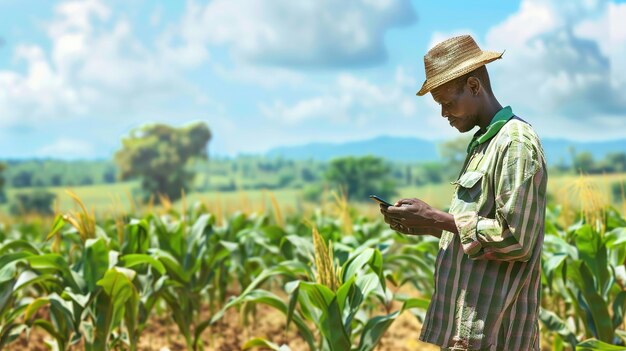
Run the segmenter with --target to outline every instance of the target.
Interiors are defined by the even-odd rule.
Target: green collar
[[[467,149],[468,154],[472,152],[477,146],[485,142],[490,139],[497,134],[502,127],[513,117],[513,113],[510,106],[506,106],[497,112],[484,132],[482,129],[475,133]]]

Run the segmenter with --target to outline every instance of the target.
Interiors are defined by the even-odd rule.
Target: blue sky
[[[295,145],[315,141],[335,142],[364,139],[382,135],[411,136],[439,141],[459,135],[444,121],[430,96],[414,96],[424,80],[423,56],[433,44],[455,34],[471,33],[484,50],[507,51],[502,59],[488,65],[496,96],[534,126],[542,137],[588,140],[616,139],[626,136],[626,5],[625,1],[577,0],[564,2],[556,0],[487,1],[330,0],[96,1],[40,1],[0,0],[0,159],[29,157],[108,158],[120,145],[120,138],[136,127],[153,121],[181,125],[200,120],[208,123],[214,135],[209,147],[211,155],[263,152],[275,146]]]

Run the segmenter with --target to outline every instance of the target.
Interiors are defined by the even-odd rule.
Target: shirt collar
[[[486,130],[481,129],[475,133],[469,145],[468,144],[467,152],[470,153],[479,145],[487,141],[497,134],[502,127],[514,116],[512,110],[510,106],[506,106],[497,112],[486,129]]]

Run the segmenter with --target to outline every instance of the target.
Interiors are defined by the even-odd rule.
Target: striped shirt
[[[546,201],[547,171],[543,152],[539,139],[529,124],[514,116],[509,106],[499,111],[492,121],[505,119],[495,135],[473,146],[458,179],[454,183],[456,189],[449,212],[453,214],[459,234],[444,231],[440,239],[434,277],[435,287],[419,339],[440,346],[445,350],[483,350],[496,351],[539,350],[539,329],[538,320],[541,280],[541,253],[544,234],[544,221]]]

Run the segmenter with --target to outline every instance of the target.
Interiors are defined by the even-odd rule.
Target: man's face
[[[470,89],[467,83],[463,85],[463,90],[459,92],[457,84],[449,82],[432,90],[431,94],[433,98],[441,107],[441,111],[442,117],[447,118],[450,124],[462,133],[470,131],[474,126],[478,125],[477,102],[473,97]]]

